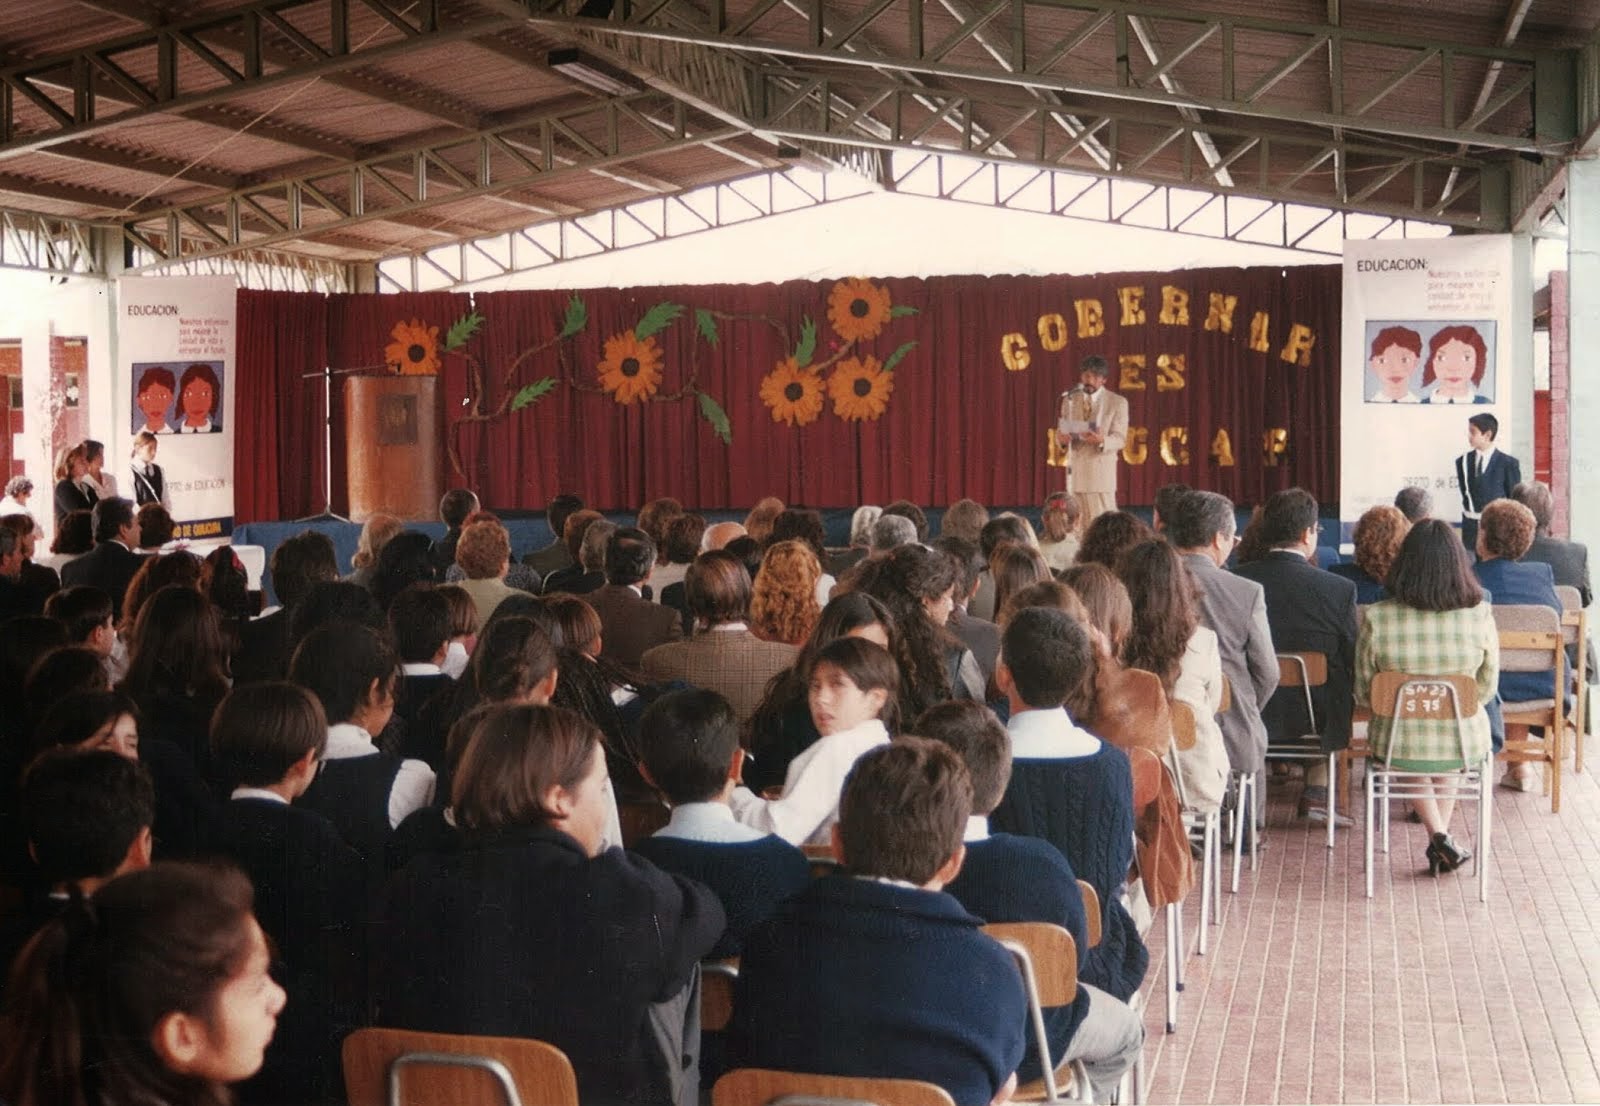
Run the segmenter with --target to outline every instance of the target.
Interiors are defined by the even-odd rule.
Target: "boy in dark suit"
[[[277,955],[273,972],[288,992],[296,1016],[285,1019],[269,1048],[262,1072],[242,1089],[246,1102],[323,1102],[337,1100],[339,1090],[338,1041],[361,1021],[357,1016],[366,980],[356,929],[365,909],[366,869],[361,858],[322,814],[290,804],[315,780],[327,741],[326,718],[315,696],[294,684],[267,681],[234,689],[219,706],[211,728],[212,757],[232,795],[223,812],[219,851],[246,871],[256,891],[255,912]]]
[[[406,739],[402,748],[402,755],[424,761],[437,773],[443,768],[445,733],[436,725],[424,725],[424,708],[435,695],[449,694],[456,684],[441,668],[448,649],[453,622],[450,601],[432,585],[412,584],[395,597],[388,610],[388,623],[397,647],[402,673],[396,692],[394,714],[405,723]]]
[[[1480,413],[1468,418],[1467,438],[1471,448],[1455,460],[1455,468],[1462,501],[1462,540],[1469,553],[1475,555],[1478,523],[1483,507],[1497,498],[1510,498],[1516,485],[1521,482],[1520,464],[1517,459],[1497,449],[1498,422],[1494,414]]]
[[[945,889],[968,910],[988,922],[1048,922],[1067,928],[1081,956],[1088,952],[1087,920],[1081,891],[1070,864],[1060,851],[1042,839],[990,832],[988,815],[1000,804],[1011,775],[1011,743],[1006,729],[985,705],[970,701],[950,701],[931,708],[918,719],[913,730],[953,749],[966,765],[973,780],[974,804],[965,832],[966,859],[958,876]],[[1058,1067],[1070,1060],[1083,1061],[1097,1100],[1109,1101],[1120,1079],[1136,1060],[1145,1039],[1141,1019],[1125,1002],[1080,980],[1073,1003],[1043,1011],[1052,1059]],[[1031,1030],[1017,1078],[1024,1083],[1040,1078],[1043,1072]]]
[[[964,857],[963,834],[972,806],[972,783],[966,768],[949,748],[924,738],[905,738],[866,752],[856,763],[844,787],[833,840],[835,852],[851,873],[817,880],[747,938],[736,990],[730,1043],[736,1065],[858,1077],[919,1079],[941,1085],[959,1106],[984,1106],[1009,1099],[1023,1053],[1027,1000],[1020,975],[1009,955],[944,888],[959,873]]]

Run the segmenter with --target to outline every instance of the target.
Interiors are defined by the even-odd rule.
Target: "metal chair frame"
[[[1492,753],[1475,764],[1468,760],[1466,722],[1477,709],[1475,689],[1465,704],[1456,681],[1468,681],[1467,677],[1446,677],[1380,672],[1373,682],[1372,700],[1374,713],[1391,718],[1395,726],[1383,761],[1369,760],[1366,776],[1365,859],[1366,897],[1374,897],[1375,822],[1381,818],[1382,848],[1386,855],[1390,850],[1390,804],[1393,799],[1444,798],[1478,802],[1478,837],[1474,863],[1479,882],[1479,901],[1487,902],[1490,854]],[[1460,742],[1461,766],[1455,773],[1395,769],[1392,764],[1402,725],[1406,720],[1425,716],[1418,704],[1425,699],[1438,705],[1448,700]],[[1386,676],[1394,679],[1393,697],[1381,697],[1379,683]],[[1454,776],[1450,783],[1440,784],[1438,778]]]
[[[1177,758],[1182,732],[1191,743],[1182,748],[1190,748],[1194,740],[1194,708],[1186,703],[1175,700],[1169,703],[1169,710],[1174,720],[1174,740],[1169,746],[1166,765],[1176,788],[1185,828],[1191,838],[1201,844],[1201,911],[1197,950],[1198,955],[1205,956],[1209,951],[1208,924],[1220,924],[1220,897],[1217,892],[1221,882],[1222,869],[1218,811],[1203,812],[1190,807]],[[1181,713],[1191,720],[1186,727],[1176,723]]]
[[[1312,688],[1326,686],[1326,654],[1312,651],[1290,651],[1277,653],[1280,670],[1280,686],[1299,686],[1303,693],[1307,715],[1314,734],[1317,727],[1317,717],[1312,695]],[[1320,733],[1316,735],[1319,743],[1315,750],[1303,741],[1274,740],[1269,733],[1265,759],[1312,761],[1326,760],[1329,769],[1327,847],[1331,849],[1335,847],[1337,771],[1338,752],[1323,753],[1320,746]],[[1309,662],[1313,657],[1320,662],[1321,678],[1313,682]],[[1286,665],[1295,678],[1293,683],[1287,683],[1283,678]],[[1252,855],[1252,871],[1255,867],[1255,859]]]
[[[1080,1061],[1070,1061],[1072,1085],[1064,1094],[1056,1079],[1057,1064],[1051,1053],[1043,1012],[1044,1003],[1031,952],[1024,939],[1011,935],[1019,930],[1023,932],[1033,928],[1060,930],[1069,947],[1074,948],[1070,934],[1060,927],[1042,923],[1015,923],[984,927],[1013,957],[1022,975],[1028,998],[1030,1023],[1040,1059],[1045,1096],[1041,1101],[1047,1104],[1068,1102],[1093,1103],[1093,1096],[1086,1069]],[[1076,969],[1074,964],[1074,990]]]

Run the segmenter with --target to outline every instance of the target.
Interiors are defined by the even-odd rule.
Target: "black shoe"
[[[1442,872],[1453,872],[1471,859],[1471,851],[1457,844],[1447,833],[1435,833],[1427,849],[1430,873],[1436,876]]]

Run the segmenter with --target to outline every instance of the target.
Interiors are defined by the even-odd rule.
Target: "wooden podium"
[[[352,521],[363,522],[376,513],[388,513],[405,520],[434,520],[442,493],[440,467],[438,462],[439,420],[436,377],[419,375],[397,376],[346,376],[344,387],[349,508]]]

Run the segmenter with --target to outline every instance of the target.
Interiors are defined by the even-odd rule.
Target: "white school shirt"
[[[871,719],[856,727],[821,738],[790,763],[782,799],[764,800],[745,787],[736,788],[730,800],[734,815],[741,823],[763,832],[776,834],[795,845],[827,842],[832,824],[837,821],[840,795],[846,777],[860,755],[891,740],[881,720]]]
[[[434,796],[436,781],[435,772],[422,760],[405,759],[402,764],[390,792],[387,811],[391,827],[396,827],[411,813],[429,804]],[[377,755],[378,751],[369,732],[351,723],[330,724],[324,760],[335,760]]]
[[[765,834],[737,821],[730,806],[719,802],[696,802],[682,804],[673,808],[669,822],[651,836],[661,837],[716,844],[745,843],[762,839]]]
[[[1074,724],[1063,707],[1047,709],[1025,710],[1012,714],[1006,728],[1011,738],[1013,759],[1055,759],[1086,756],[1098,752],[1101,740]]]

